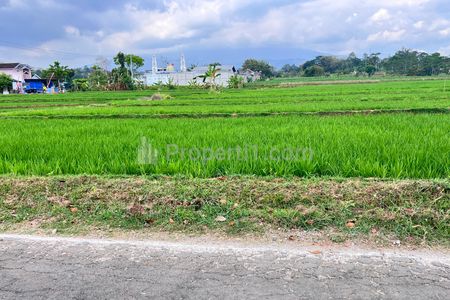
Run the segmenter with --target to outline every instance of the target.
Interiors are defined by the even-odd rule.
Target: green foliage
[[[89,84],[88,79],[84,78],[77,78],[72,81],[72,90],[75,91],[82,91],[84,92],[89,90],[90,88]]]
[[[126,55],[120,52],[114,57],[114,61],[117,67],[112,70],[111,75],[111,80],[113,89],[118,90],[130,90],[134,89],[134,84],[133,80],[129,71],[126,67]]]
[[[426,76],[437,75],[450,72],[450,58],[443,56],[439,53],[428,54],[423,52],[415,51],[408,49],[402,49],[389,58],[382,62],[383,67],[387,72],[397,74],[412,76]]]
[[[13,80],[12,80],[11,76],[10,76],[6,74],[0,73],[0,93],[2,93],[5,88],[11,89],[12,87]]]
[[[125,68],[129,70],[131,69],[131,66],[133,66],[133,71],[135,72],[140,68],[144,66],[145,61],[142,57],[132,54],[125,54],[121,52],[119,52],[113,59],[114,63],[121,68]]]
[[[305,62],[302,66],[302,68],[305,72],[305,76],[309,77],[320,76],[324,75],[326,73],[335,73],[339,69],[340,65],[340,61],[336,57],[330,56],[318,56],[313,60]]]
[[[74,71],[74,79],[81,78],[88,78],[89,75],[92,71],[92,67],[88,66],[85,66],[81,68],[77,68],[73,69]],[[38,75],[40,76],[39,73]]]
[[[325,74],[324,68],[320,66],[316,65],[315,65],[307,67],[304,71],[304,75],[307,77],[313,77],[324,76]]]
[[[236,89],[243,88],[244,84],[244,79],[242,76],[236,75],[234,75],[230,77],[228,81],[228,87],[234,89]]]
[[[165,84],[165,88],[166,86],[169,90],[173,90],[176,89],[176,85],[173,79],[174,78],[169,78],[167,83]]]
[[[187,72],[188,70],[189,72],[194,70],[197,66],[197,64],[192,64],[187,68]]]
[[[287,64],[283,66],[280,71],[280,75],[283,77],[290,77],[299,75],[301,71],[301,67],[299,67],[293,64],[292,65],[288,64]]]
[[[120,52],[113,58],[114,63],[120,68],[123,69],[127,68],[126,67],[126,57],[124,53]]]
[[[55,61],[54,63],[49,66],[50,67],[42,71],[42,77],[50,79],[51,78],[57,81],[58,83],[58,87],[61,88],[61,85],[63,81],[70,81],[74,74],[74,71],[67,66],[64,66],[59,63],[61,62]]]
[[[364,56],[362,62],[366,67],[366,71],[368,66],[372,66],[375,70],[376,71],[378,71],[381,63],[380,53],[373,53],[369,55],[368,54],[364,54]]]
[[[90,90],[99,91],[108,89],[109,79],[108,73],[99,67],[98,66],[94,66],[88,78],[88,83]]]
[[[206,86],[211,88],[212,89],[217,89],[216,79],[221,75],[220,70],[221,72],[221,68],[218,68],[218,65],[214,64],[210,64],[207,71],[202,75],[197,76],[194,80],[197,79],[202,79],[202,80],[205,85]]]
[[[125,64],[127,69],[130,69],[132,65],[133,69],[133,72],[137,72],[140,68],[144,66],[145,61],[142,57],[135,55],[131,54],[127,54],[125,57]],[[131,60],[131,64],[130,62]]]
[[[374,75],[376,71],[376,67],[372,65],[367,65],[365,69],[365,71],[368,75],[369,77]]]
[[[305,76],[313,76],[305,70],[311,70],[311,67],[318,66],[322,68],[325,74],[365,74],[372,76],[377,72],[381,72],[398,75],[417,76],[430,76],[442,74],[448,74],[450,71],[450,58],[437,53],[430,54],[423,52],[406,49],[398,50],[393,56],[384,59],[380,58],[380,53],[364,54],[362,58],[358,58],[355,53],[351,53],[345,60],[334,56],[318,56],[312,60],[306,62],[302,65],[298,67],[294,65],[285,65],[278,74],[282,77],[297,76],[302,74],[301,69]]]
[[[199,83],[195,80],[190,80],[188,83],[188,87],[194,89],[200,88],[201,87]]]
[[[249,70],[257,72],[261,72],[263,78],[268,78],[273,77],[275,72],[273,66],[266,62],[261,60],[251,59],[247,59],[242,66],[243,71],[244,70]]]
[[[164,85],[164,83],[160,80],[156,82],[152,85],[155,87],[159,90],[161,90]]]

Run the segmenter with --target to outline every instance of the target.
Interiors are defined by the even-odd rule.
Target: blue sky
[[[246,57],[265,58],[278,66],[286,62],[297,64],[318,54],[346,55],[353,51],[359,54],[377,52],[387,55],[402,47],[446,54],[450,55],[450,0],[280,0],[276,1],[262,0],[119,0],[100,1],[82,0],[75,1],[61,0],[0,0],[0,61],[20,61],[37,67],[44,66],[57,59],[70,66],[92,65],[99,57],[110,58],[119,51],[142,55],[148,63],[152,54],[157,54],[161,63],[175,60],[181,52],[186,53],[188,63],[204,64],[218,60],[224,63],[240,64]]]

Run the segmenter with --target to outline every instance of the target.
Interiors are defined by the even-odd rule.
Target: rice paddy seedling
[[[0,173],[25,175],[90,174],[163,174],[170,175],[183,174],[191,176],[206,177],[234,174],[243,174],[285,176],[328,176],[351,177],[414,178],[445,178],[449,177],[450,116],[446,114],[390,114],[386,115],[321,116],[281,117],[174,119],[138,119],[122,120],[118,119],[58,120],[0,120]],[[146,159],[139,161],[139,153]]]

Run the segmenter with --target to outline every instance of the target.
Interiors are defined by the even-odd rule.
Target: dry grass
[[[57,229],[61,232],[73,232],[93,227],[101,229],[135,229],[152,228],[171,231],[224,232],[230,234],[269,231],[275,229],[335,232],[334,236],[339,240],[372,235],[389,236],[414,243],[447,244],[450,225],[450,190],[448,181],[386,181],[353,179],[343,180],[325,179],[319,180],[240,177],[204,179],[194,179],[163,177],[150,179],[138,177],[118,178],[85,177],[45,178],[18,178],[2,177],[0,181],[0,224],[2,228],[19,224],[33,228]],[[225,218],[226,222],[216,222],[218,215]]]
[[[173,99],[173,97],[167,94],[156,93],[149,97],[146,97],[140,98],[141,100],[158,101],[168,100]]]

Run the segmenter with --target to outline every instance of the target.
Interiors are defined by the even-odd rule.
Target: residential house
[[[247,83],[261,80],[262,76],[262,74],[261,72],[253,71],[248,69],[246,70],[239,70],[238,75],[239,75],[244,78],[245,82],[247,82]]]
[[[11,77],[14,81],[24,83],[26,79],[31,79],[32,77],[32,70],[30,66],[26,64],[16,63],[0,63],[0,73],[3,73],[11,76]]]

